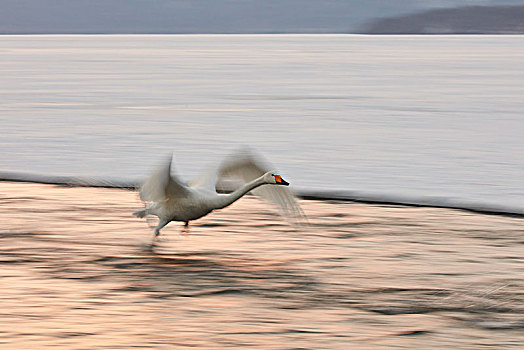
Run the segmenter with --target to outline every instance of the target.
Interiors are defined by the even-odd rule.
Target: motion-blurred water
[[[274,162],[297,188],[311,190],[355,190],[380,196],[426,198],[436,202],[450,199],[503,207],[514,212],[524,212],[524,136],[524,36],[362,36],[340,35],[199,35],[137,36],[0,36],[0,67],[2,83],[0,87],[0,170],[53,175],[76,175],[135,180],[145,175],[168,153],[173,150],[178,171],[188,179],[205,166],[244,144],[253,146]]]
[[[0,183],[0,348],[4,349],[248,349],[443,349],[521,349],[524,339],[523,219],[489,216],[448,209],[397,207],[314,201],[301,201],[311,225],[298,228],[289,227],[268,205],[248,196],[228,208],[192,222],[189,234],[181,234],[181,223],[172,223],[163,230],[160,241],[150,246],[152,233],[144,221],[130,215],[141,204],[135,193],[114,189],[68,188],[45,185]]]

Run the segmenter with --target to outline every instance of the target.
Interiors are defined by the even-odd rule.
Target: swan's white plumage
[[[200,218],[213,210],[223,208],[231,204],[250,191],[254,194],[262,197],[277,205],[279,213],[287,219],[294,219],[298,222],[302,222],[305,217],[301,209],[289,188],[282,186],[268,186],[287,184],[276,181],[273,172],[269,171],[271,168],[266,161],[249,150],[243,150],[228,157],[218,165],[209,169],[188,187],[171,173],[171,158],[162,166],[153,172],[140,188],[140,198],[146,202],[151,202],[143,209],[134,213],[140,218],[151,214],[159,217],[159,223],[155,230],[157,235],[161,228],[171,221],[182,221],[187,222]],[[231,179],[241,180],[242,186],[229,194],[217,194],[216,187]]]
[[[170,156],[167,162],[156,169],[145,182],[141,185],[139,194],[142,201],[151,202],[162,202],[169,198],[180,197],[187,194],[187,188],[177,177],[171,174],[171,167],[172,159]]]

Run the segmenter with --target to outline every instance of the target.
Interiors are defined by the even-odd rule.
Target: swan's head
[[[269,184],[273,184],[280,185],[289,186],[289,183],[283,179],[280,175],[277,174],[272,172],[269,172],[264,175],[265,182]]]

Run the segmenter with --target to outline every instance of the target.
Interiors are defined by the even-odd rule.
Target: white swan
[[[233,203],[250,191],[278,205],[281,213],[285,216],[299,219],[304,218],[303,213],[290,190],[286,186],[290,184],[273,171],[269,171],[268,167],[260,158],[256,159],[251,151],[242,151],[227,158],[218,166],[213,168],[190,185],[183,184],[176,176],[171,174],[171,158],[151,175],[142,185],[139,192],[141,200],[146,202],[146,207],[133,213],[140,219],[148,215],[156,215],[159,219],[158,225],[154,228],[155,236],[159,235],[161,229],[172,221],[184,221],[187,228],[190,221],[198,219],[208,214],[213,210],[225,208]],[[217,193],[216,187],[229,177],[238,177],[244,182],[243,186],[228,194]],[[276,186],[261,186],[263,185],[278,185]]]

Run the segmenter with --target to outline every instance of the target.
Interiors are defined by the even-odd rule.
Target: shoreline
[[[419,207],[436,208],[460,210],[481,214],[503,216],[524,219],[524,212],[518,208],[502,207],[495,205],[457,200],[449,198],[439,198],[423,197],[419,198],[404,196],[383,195],[354,191],[345,190],[335,191],[313,191],[295,190],[295,195],[299,198],[305,200],[332,201],[350,202],[377,205],[388,205],[412,207]],[[111,179],[104,179],[92,177],[54,176],[30,174],[26,173],[4,172],[0,172],[0,182],[32,183],[71,187],[87,187],[129,190],[133,191],[137,189],[139,185],[140,181],[123,181]]]

